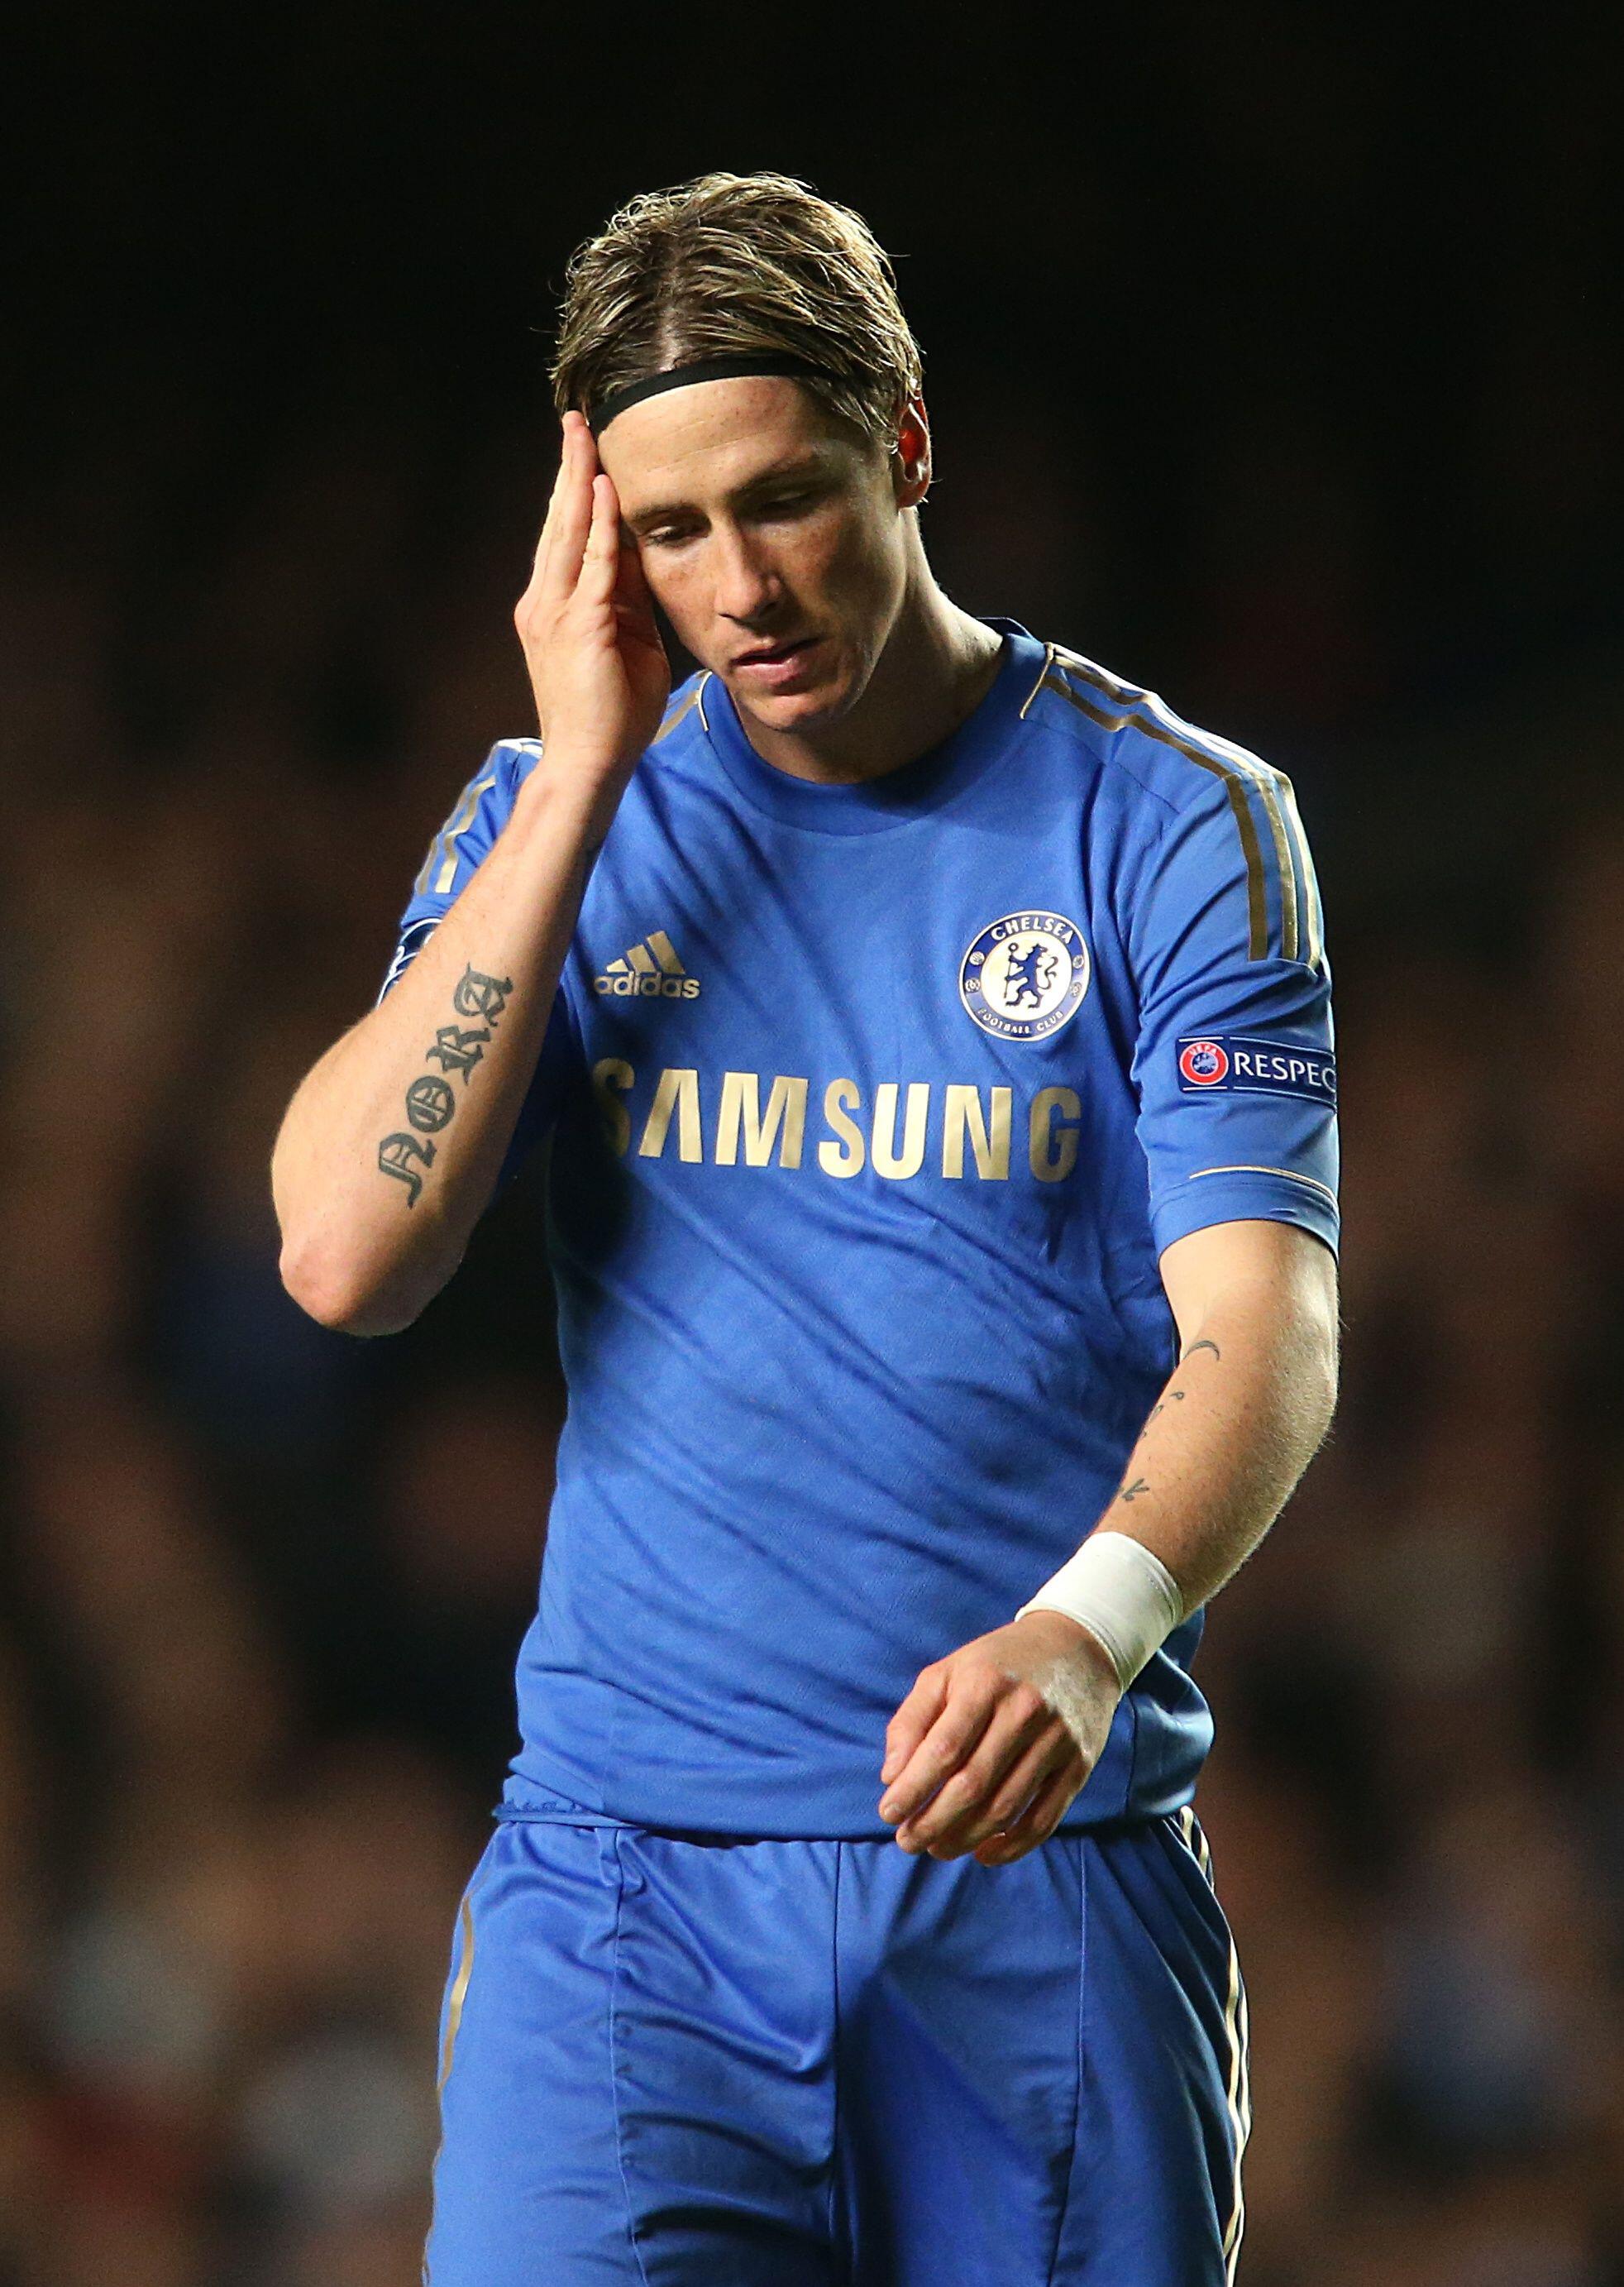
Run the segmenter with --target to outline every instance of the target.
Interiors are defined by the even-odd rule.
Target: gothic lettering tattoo
[[[401,1132],[386,1136],[379,1145],[378,1164],[382,1171],[399,1180],[408,1187],[407,1206],[414,1207],[421,1191],[422,1180],[411,1163],[414,1158],[426,1167],[433,1162],[436,1146],[414,1136]]]
[[[446,1025],[438,1029],[435,1043],[427,1052],[429,1058],[438,1061],[444,1072],[461,1072],[465,1079],[484,1056],[483,1044],[491,1039],[490,1027],[461,1029],[454,1025]]]
[[[412,1084],[406,1099],[407,1116],[413,1127],[420,1132],[435,1133],[446,1125],[454,1112],[455,1102],[446,1080],[424,1074]]]
[[[513,988],[511,979],[493,977],[477,971],[469,965],[459,981],[453,994],[453,1008],[462,1016],[480,1018],[493,1025],[501,1014]]]
[[[383,1138],[378,1147],[378,1169],[406,1186],[407,1208],[414,1207],[423,1188],[421,1169],[432,1167],[437,1147],[425,1138],[444,1129],[454,1116],[457,1098],[448,1078],[424,1072],[413,1081],[406,1093],[404,1111],[414,1134],[400,1130]],[[443,1075],[461,1072],[465,1088],[514,990],[511,978],[491,976],[467,966],[453,990],[453,1003],[456,1015],[484,1020],[466,1028],[452,1024],[440,1026],[424,1056],[439,1064]]]

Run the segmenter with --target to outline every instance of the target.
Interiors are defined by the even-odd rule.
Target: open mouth
[[[813,635],[768,645],[761,645],[737,656],[734,664],[736,669],[771,669],[784,667],[803,656],[818,639]]]

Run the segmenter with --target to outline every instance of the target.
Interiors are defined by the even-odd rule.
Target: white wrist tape
[[[1020,1610],[1017,1618],[1038,1608],[1060,1611],[1087,1628],[1107,1650],[1124,1691],[1184,1615],[1182,1597],[1175,1580],[1158,1558],[1131,1536],[1101,1528],[1093,1532],[1078,1550]]]

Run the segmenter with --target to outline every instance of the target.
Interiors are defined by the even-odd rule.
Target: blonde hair
[[[863,218],[789,177],[769,171],[744,176],[718,172],[633,199],[574,254],[568,266],[551,378],[556,408],[588,411],[617,391],[679,364],[729,354],[790,355],[817,370],[802,384],[826,408],[885,448],[895,446],[897,421],[922,386],[922,356],[901,308],[891,264]]]

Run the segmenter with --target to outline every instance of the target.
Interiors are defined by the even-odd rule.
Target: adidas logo
[[[690,1000],[699,996],[701,986],[698,979],[687,974],[666,931],[657,930],[612,961],[594,979],[595,990],[601,995]]]

